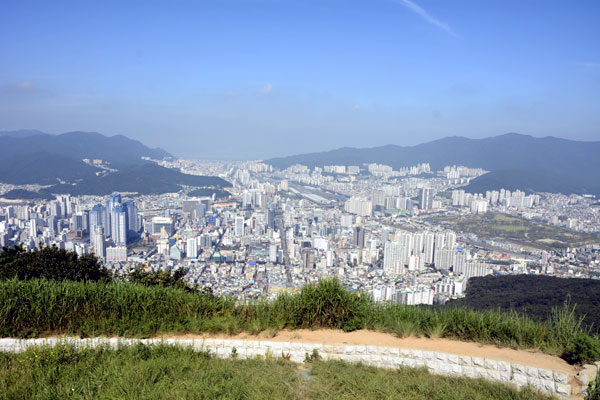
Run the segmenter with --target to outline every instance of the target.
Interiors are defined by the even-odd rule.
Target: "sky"
[[[37,129],[53,134],[77,130],[98,132],[108,135],[122,134],[181,157],[220,159],[260,159],[345,147],[370,147],[388,144],[413,145],[448,136],[487,137],[514,132],[540,137],[553,136],[579,140],[600,140],[600,0],[312,0],[114,1],[16,1],[0,2],[0,130]]]

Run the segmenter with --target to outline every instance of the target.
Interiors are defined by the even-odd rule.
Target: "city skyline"
[[[6,18],[0,32],[7,39],[0,78],[0,130],[31,128],[54,133],[77,130],[126,135],[183,157],[257,159],[331,149],[343,146],[370,147],[388,144],[413,145],[448,136],[486,137],[515,132],[540,137],[553,136],[579,140],[597,140],[600,61],[596,38],[599,34],[595,19],[600,7],[594,2],[563,3],[555,2],[458,2],[393,0],[370,2],[350,1],[312,2],[258,2],[180,3],[174,8],[162,3],[103,3],[102,7],[68,2],[57,4],[27,2],[0,6]]]

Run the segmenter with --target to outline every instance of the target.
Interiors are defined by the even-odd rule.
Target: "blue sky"
[[[0,10],[0,130],[38,129],[52,133],[79,130],[125,135],[182,156],[238,159],[259,158],[331,149],[343,146],[369,147],[387,144],[412,145],[447,136],[487,137],[509,132],[587,140],[600,139],[600,2],[543,0],[353,0],[95,1],[59,1],[2,1]]]

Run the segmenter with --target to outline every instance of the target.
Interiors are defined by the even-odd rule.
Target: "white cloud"
[[[353,109],[351,110],[357,111],[361,109],[360,105],[356,104],[354,104],[351,108]]]
[[[423,8],[417,4],[410,0],[394,0],[395,2],[404,6],[410,10],[417,14],[426,21],[431,24],[447,32],[454,36],[457,36],[451,27],[447,24],[439,20],[431,15]]]
[[[273,85],[270,83],[266,83],[263,87],[259,89],[259,92],[263,94],[267,94],[271,93],[273,89]]]

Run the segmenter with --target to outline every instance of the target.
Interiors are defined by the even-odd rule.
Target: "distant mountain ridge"
[[[395,169],[428,162],[435,171],[447,165],[463,165],[476,168],[483,168],[491,172],[472,181],[467,190],[475,192],[501,188],[556,192],[600,195],[600,142],[582,142],[552,137],[536,138],[526,135],[511,133],[503,135],[482,139],[471,139],[457,136],[445,138],[413,146],[388,145],[379,147],[360,149],[346,147],[326,152],[312,153],[271,159],[264,162],[278,168],[286,168],[294,164],[303,164],[311,167],[327,165],[359,165],[365,163],[377,163],[389,165]]]
[[[79,131],[69,132],[57,135],[53,135],[34,130],[21,130],[19,131],[6,131],[0,132],[0,148],[10,149],[11,156],[19,156],[41,151],[61,155],[80,160],[85,158],[92,159],[101,159],[116,165],[140,164],[144,162],[141,157],[149,157],[155,159],[161,159],[173,156],[161,148],[150,148],[136,140],[130,139],[122,135],[106,136],[96,132],[83,132]]]
[[[209,190],[225,194],[221,189],[232,185],[219,177],[182,174],[179,170],[162,167],[141,157],[160,159],[173,156],[161,149],[152,149],[135,140],[119,135],[109,137],[93,132],[70,132],[58,135],[52,135],[33,130],[0,132],[0,147],[5,151],[0,161],[0,182],[18,185],[29,184],[51,185],[37,192],[32,192],[18,189],[7,193],[7,197],[25,199],[48,198],[55,194],[90,195],[105,195],[115,191],[124,192],[136,192],[140,194],[156,194],[179,191],[184,186]],[[118,171],[107,174],[96,174],[104,171],[81,160],[85,158],[90,159],[102,159]]]

